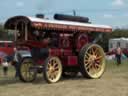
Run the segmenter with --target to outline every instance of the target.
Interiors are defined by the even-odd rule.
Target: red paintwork
[[[78,66],[78,60],[77,56],[68,56],[68,62],[67,60],[68,64],[67,62],[68,66]]]
[[[7,55],[8,56],[12,56],[14,52],[13,48],[14,50],[14,43],[10,41],[0,41],[0,52],[1,52]],[[1,60],[3,57],[4,56],[0,56],[0,63],[1,65]]]
[[[0,42],[1,45],[2,43],[2,46],[0,46],[0,51],[1,51],[7,54],[8,55],[12,55],[13,53],[14,45],[13,41],[12,43],[10,43],[3,41],[4,42]]]
[[[26,41],[24,38],[25,32],[19,30],[19,32],[23,37],[19,39],[17,39],[16,44],[22,46],[27,46],[30,50],[34,48],[35,48],[39,49],[35,51],[39,51],[38,53],[40,54],[40,49],[42,50],[44,49],[42,48],[48,49],[48,51],[47,55],[50,56],[56,56],[60,58],[63,65],[64,66],[79,66],[78,63],[78,58],[79,52],[84,45],[88,43],[90,43],[89,36],[88,38],[88,33],[95,32],[111,32],[112,30],[111,28],[101,27],[86,26],[78,25],[80,26],[73,24],[75,25],[71,25],[69,22],[69,26],[68,24],[56,23],[51,23],[47,21],[43,22],[44,21],[38,22],[40,21],[32,21],[28,18],[24,16],[17,16],[15,17],[10,19],[6,22],[5,27],[9,29],[15,29],[14,25],[18,23],[15,23],[21,21],[28,23],[27,27],[28,27],[27,33],[28,32],[26,36],[28,36]],[[37,40],[37,36],[36,36],[33,31],[36,30],[37,30],[40,36],[45,32],[49,35],[51,35],[51,37],[49,36],[51,40],[50,41],[48,40],[42,39],[44,40]],[[43,63],[46,59],[41,58],[37,58],[39,59],[34,62],[37,62],[39,64],[43,64]],[[50,33],[54,33],[57,35],[55,36]],[[51,47],[50,44],[55,44],[55,45]],[[24,24],[23,22],[21,25]],[[55,42],[53,41],[56,40]]]
[[[43,48],[48,46],[48,45],[47,41],[40,41],[32,40],[22,41],[23,40],[19,41],[18,40],[17,45],[27,46],[32,47]]]
[[[63,50],[55,48],[50,48],[49,51],[49,56],[62,56],[63,54]]]
[[[77,43],[76,47],[79,52],[80,50],[83,46],[89,42],[89,37],[85,34],[81,34],[83,35],[78,35],[76,41],[76,45]]]

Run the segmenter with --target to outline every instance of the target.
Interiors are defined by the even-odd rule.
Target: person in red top
[[[116,56],[117,64],[120,65],[121,63],[122,50],[121,49],[119,44],[116,49]]]

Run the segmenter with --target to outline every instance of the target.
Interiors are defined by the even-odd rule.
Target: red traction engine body
[[[112,28],[108,26],[104,25],[98,25],[90,24],[90,23],[87,18],[76,17],[72,16],[68,16],[56,14],[54,18],[59,20],[50,20],[32,17],[22,16],[16,16],[8,19],[6,23],[5,24],[5,28],[15,30],[14,32],[15,38],[15,43],[18,50],[18,54],[17,57],[19,60],[19,77],[22,81],[29,82],[35,80],[36,76],[36,74],[40,72],[41,73],[43,72],[45,80],[51,83],[57,82],[60,78],[62,76],[74,76],[79,72],[81,72],[84,77],[93,78],[100,78],[103,73],[105,65],[104,64],[104,53],[102,48],[98,45],[93,43],[100,33],[108,32],[108,33],[112,31]],[[28,50],[22,50],[23,48],[25,49],[26,48]]]

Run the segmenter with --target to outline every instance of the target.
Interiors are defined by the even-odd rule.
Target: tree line
[[[13,40],[13,34],[11,34],[8,30],[4,29],[4,28],[3,24],[0,24],[0,40]]]
[[[102,38],[101,41],[100,39],[98,43],[103,47],[105,51],[108,51],[108,47],[109,39],[116,38],[122,38],[120,37],[128,38],[128,29],[122,29],[124,28],[120,29],[115,29],[110,33],[104,33]]]

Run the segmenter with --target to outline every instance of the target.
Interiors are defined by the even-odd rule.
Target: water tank
[[[61,14],[55,14],[54,17],[54,19],[59,20],[72,21],[78,22],[89,23],[89,18],[88,17],[74,16]]]

